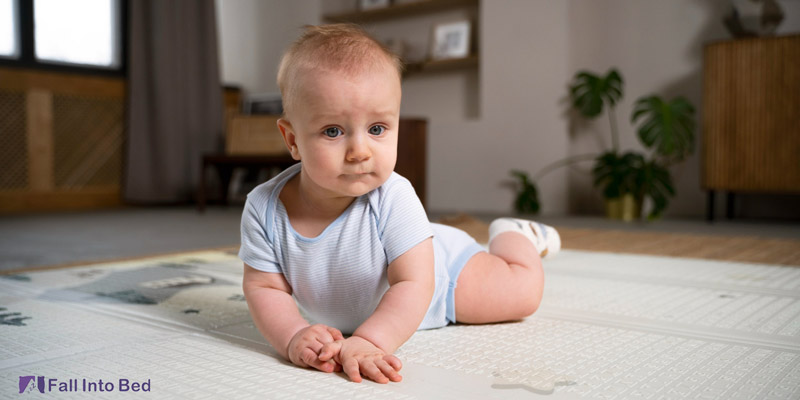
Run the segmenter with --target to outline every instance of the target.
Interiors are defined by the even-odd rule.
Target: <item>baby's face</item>
[[[292,154],[303,162],[303,172],[317,188],[334,196],[356,197],[367,193],[384,183],[392,173],[396,162],[401,89],[397,72],[387,66],[377,71],[366,72],[350,79],[341,73],[326,71],[308,71],[298,80],[292,109],[288,117],[295,136],[297,148]]]

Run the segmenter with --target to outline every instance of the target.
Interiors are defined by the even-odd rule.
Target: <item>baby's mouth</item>
[[[352,172],[354,173],[349,173],[343,174],[345,177],[358,178],[366,176],[371,174],[371,172]]]

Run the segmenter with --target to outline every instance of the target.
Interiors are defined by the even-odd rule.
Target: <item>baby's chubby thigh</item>
[[[486,250],[481,246],[472,237],[462,230],[441,224],[431,223],[434,234],[433,241],[435,263],[436,287],[431,305],[420,329],[439,327],[455,321],[455,289],[459,274],[473,255]]]

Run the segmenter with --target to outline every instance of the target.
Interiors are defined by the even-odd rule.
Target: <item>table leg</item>
[[[199,213],[203,213],[205,209],[206,201],[206,172],[207,166],[205,161],[201,161],[201,167],[199,177],[199,183],[197,193],[197,210]]]
[[[220,186],[221,204],[227,207],[228,201],[228,194],[233,168],[229,166],[225,165],[218,165],[217,167],[218,175],[220,179]]]

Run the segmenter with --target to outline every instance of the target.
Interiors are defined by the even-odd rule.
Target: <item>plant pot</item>
[[[628,222],[640,219],[641,215],[641,208],[642,202],[638,200],[631,194],[626,194],[618,198],[606,198],[605,201],[606,216],[611,219],[619,219]]]

